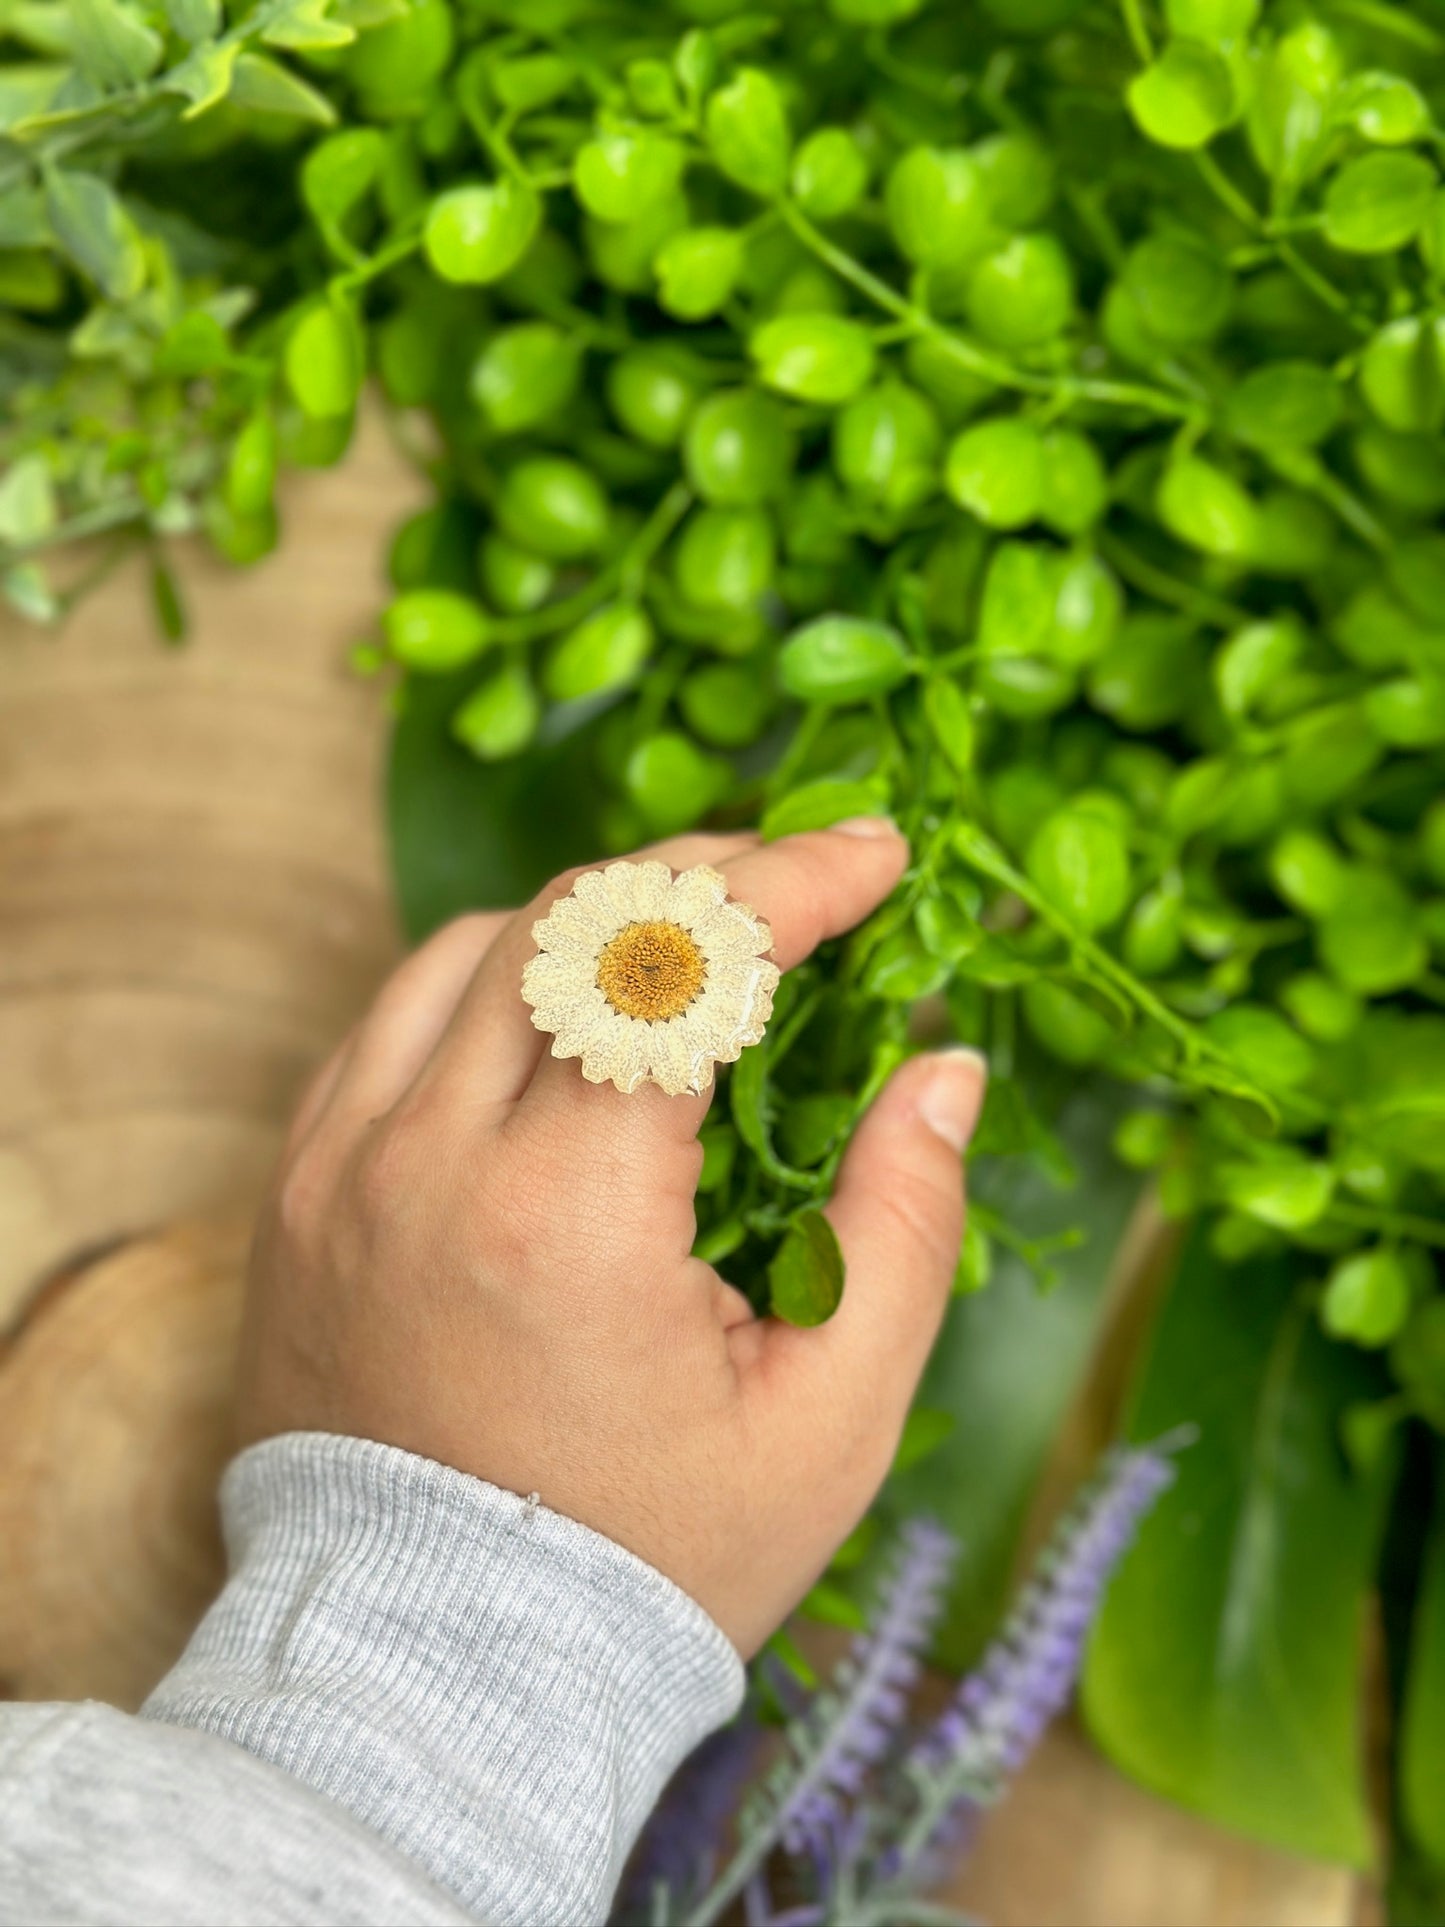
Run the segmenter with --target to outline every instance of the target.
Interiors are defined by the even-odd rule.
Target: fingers
[[[799,834],[740,854],[720,865],[732,895],[759,912],[773,931],[775,960],[784,971],[802,961],[822,942],[852,929],[886,898],[902,876],[908,860],[908,843],[891,819],[865,816],[823,831]]]
[[[387,1112],[417,1077],[443,1034],[486,951],[509,920],[510,912],[463,915],[440,929],[395,970],[352,1035],[328,1088],[312,1096],[316,1112],[341,1113],[365,1123]]]
[[[531,927],[561,897],[568,893],[587,865],[556,878],[529,904],[506,919],[439,1044],[427,1074],[432,1085],[466,1090],[485,1102],[515,1101],[527,1087],[548,1040],[531,1025],[530,1014],[521,997],[521,969],[536,950]],[[697,834],[666,840],[637,853],[640,858],[655,858],[678,870],[704,864],[720,867],[728,860],[757,846],[759,839],[754,831],[729,834]]]
[[[964,1202],[962,1155],[976,1125],[985,1089],[986,1067],[976,1051],[952,1050],[913,1058],[895,1074],[868,1112],[851,1143],[828,1211],[847,1264],[843,1300],[832,1320],[817,1330],[800,1330],[770,1321],[737,1334],[738,1344],[768,1363],[762,1391],[786,1428],[791,1414],[830,1413],[854,1435],[832,1444],[840,1463],[861,1463],[876,1486],[887,1471],[901,1426],[946,1308],[962,1237]],[[861,1506],[871,1497],[871,1488],[856,1495]]]
[[[821,942],[854,927],[890,893],[908,864],[908,842],[887,818],[864,818],[826,830],[796,835],[767,846],[756,844],[712,862],[725,878],[730,895],[754,909],[771,927],[775,960],[784,970],[798,963]],[[613,1145],[649,1158],[658,1152],[692,1143],[711,1098],[668,1095],[647,1084],[624,1098],[610,1084],[592,1085],[583,1079],[576,1061],[539,1054],[534,1077],[519,1109],[517,1124],[580,1146],[605,1131]]]

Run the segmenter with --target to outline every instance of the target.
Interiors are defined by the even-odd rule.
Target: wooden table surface
[[[386,534],[424,493],[371,419],[343,466],[290,484],[281,551],[241,573],[194,552],[183,560],[193,639],[180,651],[158,645],[140,565],[120,571],[57,634],[0,622],[0,1440],[0,1693],[23,1698],[94,1696],[132,1707],[170,1662],[220,1577],[213,1488],[227,1449],[229,1381],[248,1222],[301,1080],[357,1014],[397,951],[378,804],[386,719],[376,691],[346,671],[347,648],[375,620]],[[1362,1907],[1353,1878],[1226,1838],[1127,1784],[1066,1724],[1047,1740],[1015,1795],[992,1817],[951,1899],[1000,1927],[1341,1927]]]

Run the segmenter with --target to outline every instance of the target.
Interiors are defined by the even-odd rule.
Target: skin
[[[243,1343],[240,1416],[244,1443],[293,1430],[322,1430],[390,1443],[542,1501],[619,1542],[672,1579],[710,1613],[745,1657],[752,1654],[810,1588],[880,1487],[946,1304],[963,1226],[962,1156],[984,1093],[983,1062],[970,1051],[918,1056],[903,1066],[875,1102],[850,1146],[829,1211],[848,1263],[844,1303],[826,1326],[806,1331],[753,1315],[743,1297],[691,1253],[705,1098],[668,1097],[650,1084],[631,1096],[584,1082],[576,1061],[552,1059],[518,992],[533,921],[574,884],[572,871],[520,912],[471,915],[448,925],[404,962],[307,1092],[293,1123],[257,1237]],[[907,844],[889,821],[871,818],[763,846],[754,835],[680,837],[645,852],[679,869],[708,862],[771,924],[782,969],[858,923],[890,893],[908,862]]]

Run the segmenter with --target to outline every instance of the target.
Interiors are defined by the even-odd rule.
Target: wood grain
[[[7,619],[0,629],[0,1147],[0,1331],[50,1273],[86,1251],[186,1215],[254,1203],[300,1080],[357,1013],[397,948],[377,803],[386,720],[377,692],[348,673],[347,647],[376,618],[387,535],[422,489],[370,417],[341,468],[296,478],[288,492],[284,551],[244,573],[190,549],[178,557],[194,638],[179,651],[160,647],[139,560],[84,603],[59,634]]]
[[[249,1222],[244,1218],[180,1226],[52,1282],[14,1338],[0,1367],[0,1665],[7,1694],[26,1699],[98,1698],[132,1709],[175,1659],[223,1574],[214,1491],[231,1447],[231,1386]]]
[[[346,463],[290,486],[283,551],[243,574],[189,552],[180,564],[195,640],[180,652],[158,647],[140,568],[120,573],[57,635],[0,622],[0,1258],[0,1418],[0,1692],[138,1703],[177,1651],[220,1576],[214,1490],[229,1438],[230,1379],[247,1225],[300,1080],[353,1019],[396,951],[377,804],[386,716],[375,692],[347,675],[345,651],[375,616],[386,535],[422,491],[370,419]],[[1335,1927],[1351,1918],[1350,1878],[1228,1839],[1127,1784],[1066,1727],[1047,1742],[1014,1797],[989,1819],[954,1899],[1001,1927]],[[1095,1403],[1075,1418],[1070,1440],[1092,1439],[1118,1367],[1106,1361]]]

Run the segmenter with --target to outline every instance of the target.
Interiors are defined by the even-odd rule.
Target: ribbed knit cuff
[[[248,1449],[225,1474],[221,1500],[232,1576],[179,1662],[143,1708],[146,1717],[211,1732],[271,1761],[348,1809],[489,1922],[531,1927],[603,1920],[625,1858],[667,1779],[693,1746],[735,1712],[743,1691],[742,1662],[720,1628],[667,1578],[596,1532],[493,1486],[392,1447],[322,1434],[296,1433]]]

